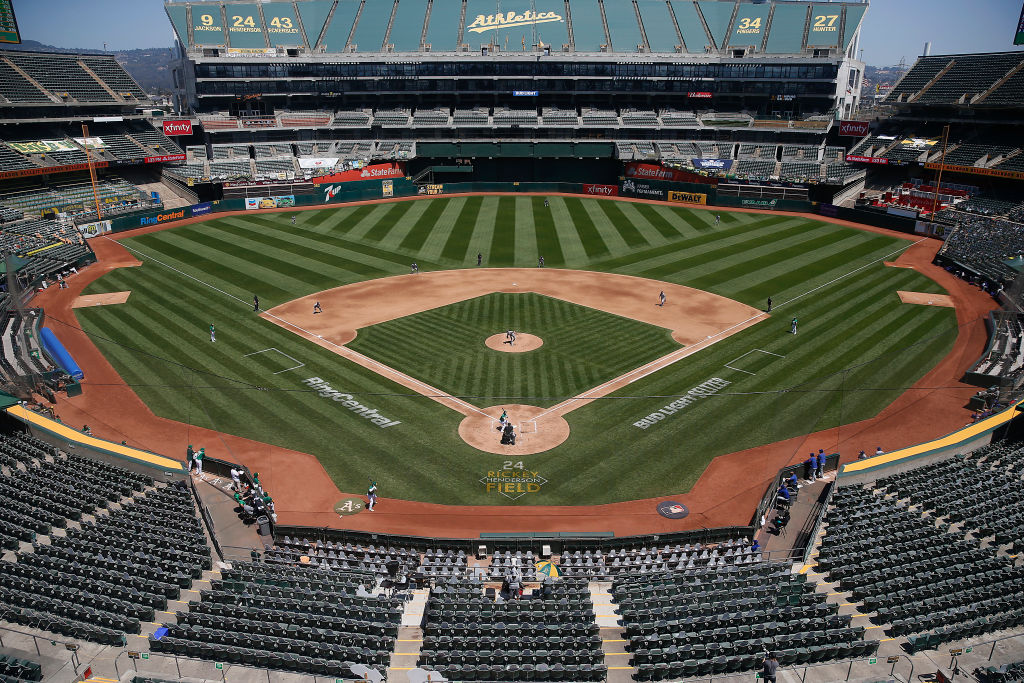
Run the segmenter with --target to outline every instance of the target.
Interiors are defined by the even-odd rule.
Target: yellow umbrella
[[[536,571],[538,575],[554,577],[560,577],[560,570],[555,564],[547,560],[535,562]]]

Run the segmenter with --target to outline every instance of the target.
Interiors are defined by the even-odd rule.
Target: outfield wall
[[[1008,429],[1024,408],[1024,402],[1019,402],[1003,411],[937,439],[862,460],[847,463],[841,467],[837,475],[837,483],[842,486],[869,484],[880,478],[897,474],[975,450],[1000,438],[998,431]]]
[[[165,481],[175,481],[187,478],[188,474],[183,462],[160,454],[119,444],[85,434],[58,421],[53,420],[19,405],[15,405],[6,409],[6,415],[25,426],[30,434],[69,453],[87,454],[92,458],[132,470]]]

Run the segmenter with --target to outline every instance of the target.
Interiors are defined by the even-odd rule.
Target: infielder
[[[664,292],[665,291],[661,291],[659,295],[660,302],[658,305],[662,307],[665,305],[666,301],[666,296]]]

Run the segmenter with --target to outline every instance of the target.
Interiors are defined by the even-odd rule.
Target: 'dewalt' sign
[[[564,22],[564,18],[555,12],[539,12],[527,10],[520,14],[513,11],[489,15],[477,15],[474,19],[466,28],[469,32],[480,33],[501,28],[506,28],[535,25],[544,23],[559,22]]]

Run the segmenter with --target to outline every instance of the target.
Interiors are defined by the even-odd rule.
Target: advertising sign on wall
[[[688,98],[703,99],[713,99],[713,93],[705,91],[697,91],[695,92],[688,92],[687,95]]]
[[[703,170],[727,172],[731,169],[733,162],[732,160],[724,159],[691,159],[692,164],[696,169]]]
[[[845,159],[849,162],[855,162],[872,164],[887,165],[889,164],[889,159],[885,158],[851,155],[846,155]]]
[[[144,162],[148,164],[151,163],[158,163],[174,161],[183,161],[187,158],[185,154],[171,154],[167,155],[145,157]]]
[[[583,193],[588,195],[611,196],[618,196],[618,187],[613,185],[593,184],[583,184]]]
[[[32,142],[8,142],[7,145],[22,154],[43,154],[60,151],[74,151],[79,148],[67,141],[61,140],[41,140]]]
[[[706,182],[705,178],[696,174],[679,171],[656,164],[633,162],[626,163],[625,174],[627,177],[657,180],[665,180],[683,182]]]
[[[869,122],[865,121],[840,121],[839,126],[839,136],[846,136],[865,137],[869,132]]]
[[[662,200],[666,197],[664,190],[653,187],[647,183],[628,178],[621,183],[621,192],[627,196],[638,197],[649,199],[655,199]]]
[[[316,185],[365,180],[395,178],[406,177],[404,167],[400,162],[368,165],[362,168],[316,177],[311,181]]]
[[[246,210],[253,210],[291,207],[295,205],[295,199],[294,195],[285,195],[283,196],[253,197],[247,197],[245,200],[245,206]]]
[[[87,239],[92,238],[111,231],[111,221],[107,220],[82,224],[77,226],[82,235]]]
[[[676,191],[668,191],[668,201],[680,203],[706,204],[707,196],[706,194],[702,194]]]
[[[443,194],[444,184],[426,184],[418,187],[417,193],[420,195],[438,195]]]
[[[382,180],[382,196],[386,198],[393,197],[394,193],[393,188],[393,180]]]
[[[169,136],[192,135],[192,121],[185,119],[187,120],[163,120],[163,131],[164,135]]]
[[[209,202],[206,202],[198,204],[192,206],[192,216],[194,217],[207,214],[212,211],[212,204]]]

